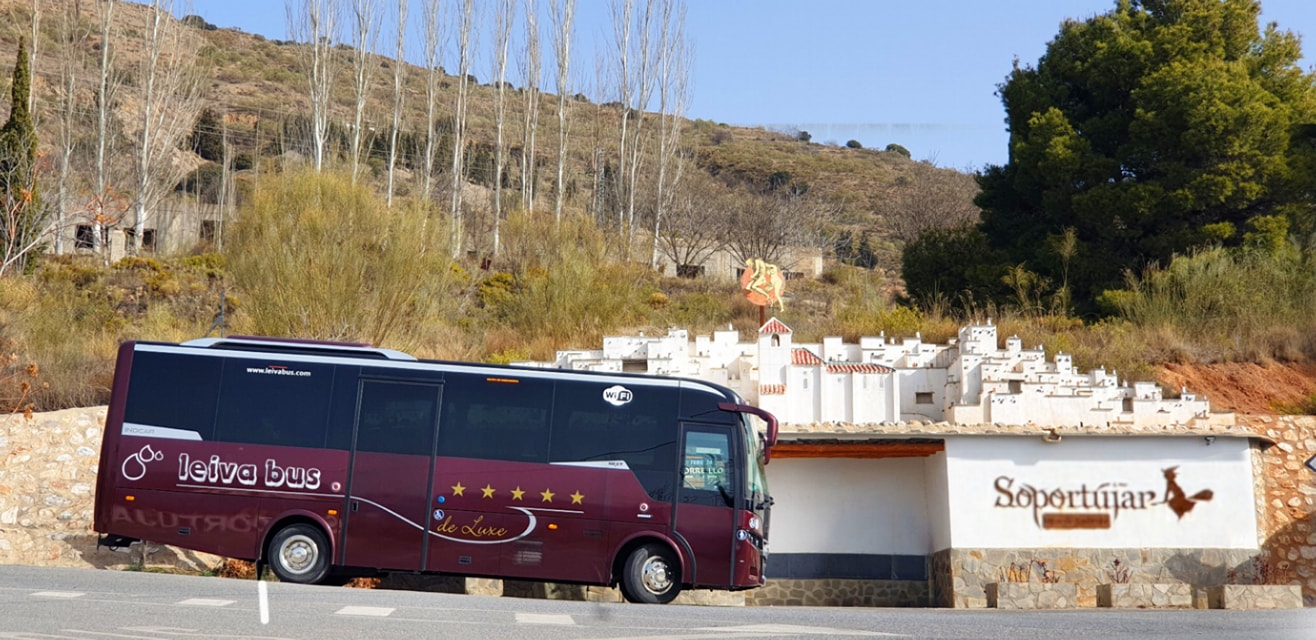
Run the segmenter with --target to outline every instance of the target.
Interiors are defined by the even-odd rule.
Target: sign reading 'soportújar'
[[[1257,516],[1249,446],[1247,438],[1074,437],[1057,444],[1024,437],[977,437],[948,439],[946,447],[947,507],[954,546],[1011,548],[1035,546],[1200,548],[1254,548],[1257,543]]]

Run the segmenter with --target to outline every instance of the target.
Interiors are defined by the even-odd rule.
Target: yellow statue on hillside
[[[741,277],[741,284],[746,293],[747,298],[751,303],[760,306],[769,307],[776,305],[779,309],[784,311],[784,304],[782,297],[784,290],[784,278],[779,267],[766,262],[761,259],[754,258],[746,260],[746,265]]]

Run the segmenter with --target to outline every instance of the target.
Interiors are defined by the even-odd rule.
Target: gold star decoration
[[[454,496],[463,496],[466,488],[459,482],[451,487]]]
[[[583,504],[584,495],[577,491],[569,496],[572,498],[572,504]]]
[[[492,498],[495,492],[495,488],[492,488],[490,484],[486,484],[486,486],[481,489],[482,493],[482,498]]]
[[[521,501],[525,491],[520,489],[519,484],[515,489],[511,490],[512,498],[517,501]]]
[[[552,499],[555,494],[548,489],[544,490],[546,491],[541,492],[542,502],[552,503]]]

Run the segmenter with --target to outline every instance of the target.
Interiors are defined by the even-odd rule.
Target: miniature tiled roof
[[[784,395],[786,391],[786,385],[782,384],[762,384],[759,390],[760,395]]]
[[[759,330],[760,335],[783,334],[791,334],[792,330],[787,326],[775,317],[773,317],[766,322]]]
[[[892,368],[880,365],[867,363],[834,363],[827,365],[827,373],[851,373],[868,374],[879,373],[881,374],[892,373],[896,370]]]
[[[825,363],[821,358],[805,348],[794,348],[792,351],[792,364],[797,365],[821,365]]]

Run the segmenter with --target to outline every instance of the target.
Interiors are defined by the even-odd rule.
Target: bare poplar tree
[[[149,10],[148,23],[142,34],[143,59],[138,81],[139,122],[141,128],[134,137],[136,168],[135,216],[131,252],[140,255],[147,221],[163,197],[184,175],[183,165],[173,161],[173,155],[194,124],[201,108],[200,81],[196,63],[197,43],[183,25],[173,17],[173,0],[152,0]]]
[[[656,180],[651,266],[657,266],[659,254],[658,244],[665,210],[669,207],[671,191],[681,180],[685,167],[680,143],[685,110],[689,96],[689,66],[691,57],[684,30],[685,6],[677,0],[660,0],[660,33],[658,49],[659,132],[658,174]]]
[[[453,124],[453,152],[451,178],[452,186],[450,215],[452,228],[451,246],[454,256],[461,255],[463,237],[462,190],[464,179],[464,166],[465,134],[467,122],[467,103],[470,73],[472,62],[472,45],[471,41],[474,24],[474,0],[462,0],[461,10],[457,18],[458,60],[457,96]]]
[[[29,57],[31,68],[35,71],[38,66],[38,53],[40,38],[40,27],[42,16],[42,0],[32,0],[31,7],[32,14],[30,27],[31,31],[29,38],[30,44]],[[39,117],[35,101],[36,91],[29,93],[28,107],[33,119],[33,126],[37,126],[37,121]]]
[[[233,200],[232,195],[233,186],[232,179],[232,152],[226,118],[221,118],[221,150],[222,155],[221,174],[221,182],[218,203],[219,214],[215,236],[216,249],[222,253],[225,222],[228,216],[228,210]]]
[[[609,6],[611,14],[616,58],[615,67],[617,96],[621,111],[618,145],[618,165],[615,178],[615,191],[620,194],[626,183],[625,179],[627,154],[628,130],[630,119],[629,107],[632,93],[631,74],[631,41],[635,0],[611,0]],[[619,235],[624,234],[625,212],[619,201],[617,212],[617,231]],[[623,249],[623,255],[628,255],[628,251]]]
[[[494,171],[492,232],[493,236],[493,254],[498,255],[500,240],[500,223],[502,216],[502,205],[501,201],[505,155],[506,101],[506,78],[508,51],[515,12],[515,0],[499,0],[494,22],[494,73],[496,77],[495,124],[496,134]]]
[[[72,211],[72,158],[76,143],[77,117],[82,110],[77,93],[77,80],[84,66],[83,50],[89,31],[82,26],[81,2],[67,2],[60,12],[57,27],[59,75],[55,92],[58,123],[56,138],[57,178],[56,186],[54,251],[57,255],[65,253],[64,232],[67,227],[66,212]]]
[[[642,126],[645,112],[654,86],[652,35],[655,0],[646,0],[636,16],[635,0],[613,0],[612,13],[617,59],[615,70],[619,101],[622,109],[619,137],[617,181],[618,207],[618,224],[625,236],[624,257],[629,260],[635,232],[636,191],[641,157]]]
[[[314,154],[314,165],[317,172],[323,169],[328,137],[333,84],[337,63],[335,47],[339,34],[339,5],[337,0],[287,0],[286,8],[290,39],[306,44],[300,48],[303,66],[306,73],[312,114],[311,119]]]
[[[114,222],[112,212],[106,207],[110,197],[109,170],[106,160],[107,153],[112,142],[112,135],[110,118],[119,82],[112,80],[113,66],[112,49],[116,46],[112,41],[113,11],[117,0],[97,0],[100,16],[100,40],[101,50],[96,108],[97,126],[95,165],[95,193],[89,208],[92,219],[93,251],[102,257],[103,261],[108,265],[108,252],[104,246],[104,229]]]
[[[398,0],[397,6],[396,41],[395,55],[393,63],[394,75],[393,117],[390,135],[387,180],[387,206],[392,207],[395,188],[395,170],[398,153],[398,139],[404,102],[405,48],[408,0]]]
[[[365,107],[370,94],[373,72],[376,67],[373,57],[377,48],[382,19],[382,11],[376,0],[351,0],[352,18],[354,89],[355,104],[350,153],[351,161],[352,179],[354,183],[359,178],[361,162]]]
[[[550,10],[554,26],[554,49],[557,72],[555,88],[558,94],[557,118],[558,122],[554,215],[557,223],[561,222],[565,185],[565,167],[568,133],[568,108],[571,89],[570,82],[570,62],[571,44],[574,32],[574,20],[575,0],[551,0]]]
[[[421,196],[422,201],[429,201],[433,190],[433,182],[435,159],[438,142],[435,123],[440,79],[440,58],[442,43],[442,10],[444,3],[439,0],[423,0],[422,11],[422,24],[423,58],[426,71],[426,131],[421,162],[422,169]]]
[[[523,80],[523,126],[521,164],[520,170],[522,203],[527,212],[533,212],[536,182],[536,138],[540,108],[541,58],[539,24],[534,0],[523,0],[525,9],[525,40],[521,58],[521,68]]]

